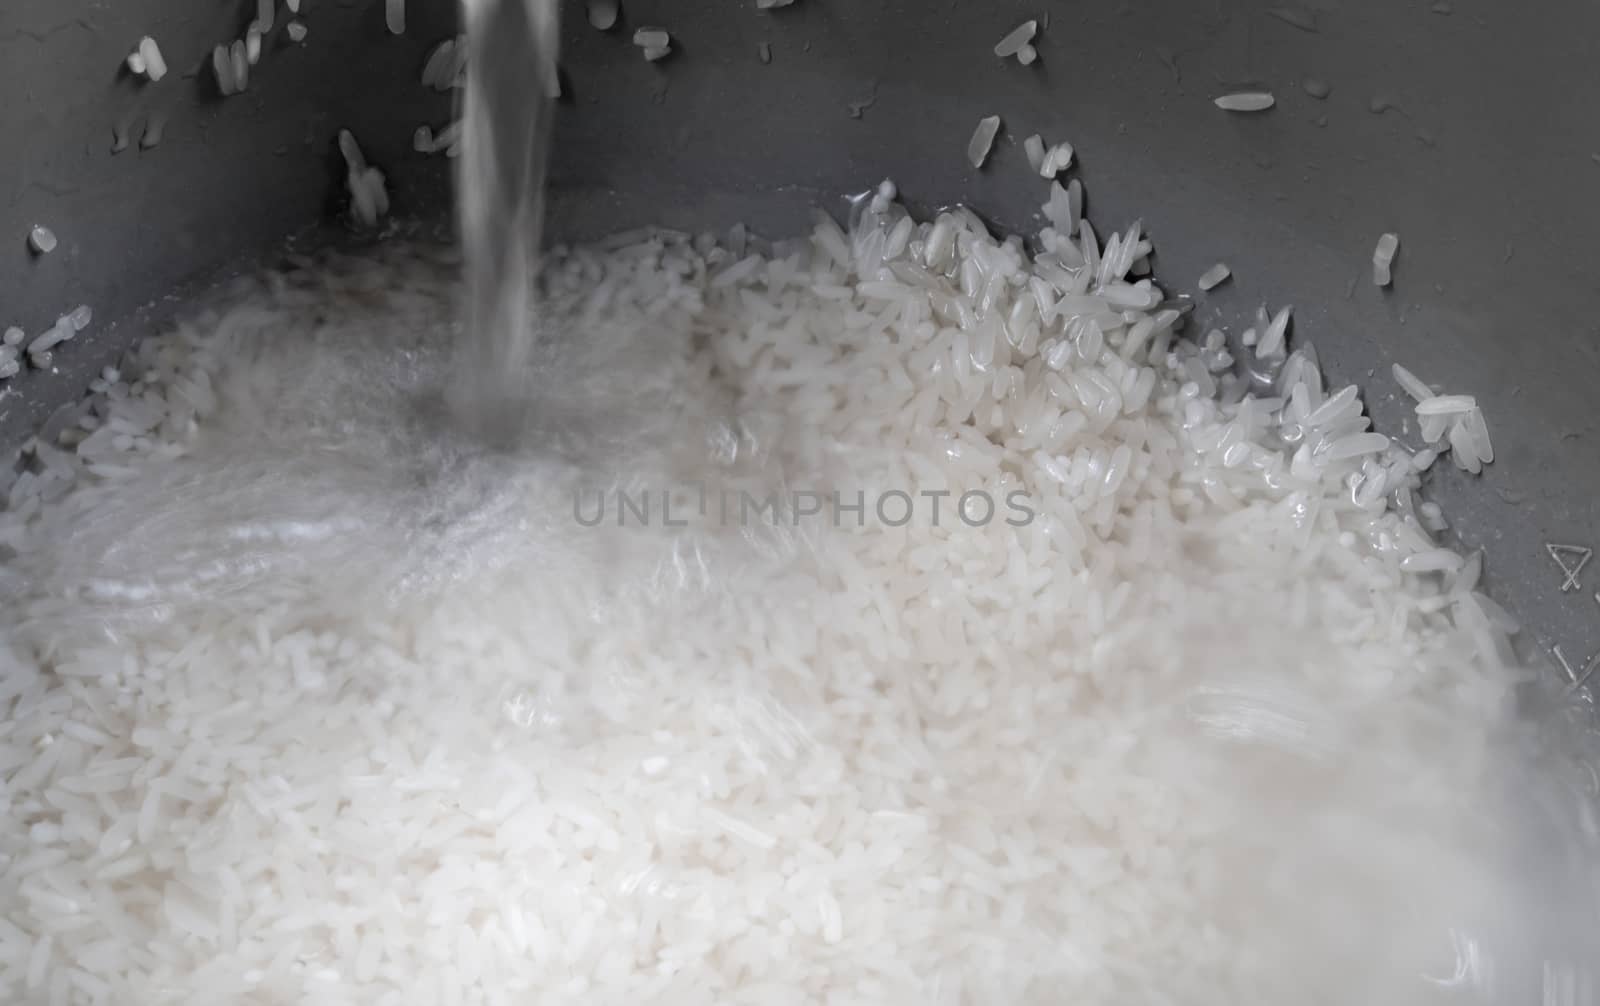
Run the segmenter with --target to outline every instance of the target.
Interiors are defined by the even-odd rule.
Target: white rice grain
[[[246,42],[241,39],[233,42],[229,51],[229,57],[231,68],[231,79],[236,90],[241,93],[248,89],[249,73],[249,63]]]
[[[994,54],[1003,59],[1015,56],[1033,39],[1037,31],[1038,23],[1034,20],[1028,20],[1019,25],[1001,39],[994,47]]]
[[[1070,167],[1074,156],[1074,149],[1070,143],[1063,142],[1052,145],[1047,151],[1039,168],[1039,172],[1042,177],[1053,178]]]
[[[164,132],[167,120],[165,113],[154,113],[147,120],[140,138],[140,149],[149,150],[158,146],[164,137]]]
[[[163,55],[156,41],[151,36],[143,36],[139,44],[139,54],[142,58],[145,67],[144,71],[152,82],[158,82],[168,73],[168,67]]]
[[[1492,463],[1495,457],[1486,422],[1481,408],[1474,408],[1467,415],[1464,422],[1467,438],[1471,443],[1478,458],[1484,463]]]
[[[1421,525],[1429,531],[1436,533],[1448,530],[1449,525],[1443,514],[1442,510],[1437,503],[1429,501],[1421,504],[1416,508]]]
[[[1274,96],[1265,92],[1239,92],[1220,96],[1214,99],[1214,103],[1219,109],[1232,112],[1257,112],[1269,109],[1274,105]]]
[[[1031,169],[1035,172],[1040,172],[1043,165],[1046,152],[1045,146],[1039,134],[1032,134],[1024,140],[1024,151]]]
[[[620,5],[618,0],[588,0],[587,7],[587,14],[590,25],[599,31],[609,31],[616,25],[620,11]]]
[[[33,253],[37,255],[45,255],[54,251],[58,244],[56,236],[49,228],[36,224],[30,229],[28,237],[28,244]]]
[[[988,116],[980,120],[971,137],[967,149],[967,159],[974,169],[981,169],[988,157],[1001,125],[1000,116]]]
[[[43,333],[30,342],[27,347],[28,355],[37,355],[48,351],[70,337],[72,330],[70,326],[56,325]]]
[[[1392,283],[1392,264],[1397,253],[1399,242],[1398,235],[1391,232],[1382,234],[1378,240],[1373,253],[1373,278],[1376,285],[1386,287]]]
[[[365,159],[358,142],[351,131],[347,129],[341,129],[337,135],[337,143],[348,170],[353,173],[364,171],[367,166]]]
[[[1463,562],[1461,556],[1447,549],[1434,549],[1429,551],[1414,553],[1401,560],[1400,567],[1403,571],[1411,573],[1425,573],[1438,572],[1453,573],[1462,568]]]
[[[239,89],[234,74],[233,64],[229,50],[227,46],[220,44],[214,47],[212,55],[212,67],[216,83],[220,94],[224,96],[229,96],[237,93]]]
[[[656,27],[643,27],[636,29],[633,38],[634,45],[642,49],[663,49],[668,47],[670,43],[670,33],[664,29]]]
[[[433,138],[434,149],[455,147],[459,142],[462,132],[461,120],[453,120],[442,128]]]
[[[1293,307],[1285,306],[1273,315],[1261,334],[1255,350],[1258,357],[1268,357],[1280,355],[1285,351],[1286,333]]]
[[[1482,459],[1478,453],[1475,444],[1462,421],[1458,417],[1449,423],[1445,435],[1450,447],[1452,459],[1460,469],[1471,474],[1480,474],[1482,467]]]
[[[1072,212],[1069,191],[1061,186],[1058,182],[1052,181],[1050,187],[1050,195],[1043,208],[1046,217],[1052,226],[1065,237],[1071,237],[1076,231],[1077,219]]]
[[[1393,364],[1392,373],[1397,383],[1417,402],[1424,402],[1434,397],[1434,393],[1430,387],[1414,375],[1411,371],[1399,364]]]
[[[1198,288],[1202,291],[1209,291],[1230,278],[1232,272],[1227,265],[1219,262],[1206,270],[1198,280]]]
[[[1300,421],[1307,428],[1320,429],[1330,427],[1344,422],[1360,414],[1361,407],[1358,400],[1359,390],[1355,385],[1348,385],[1328,398],[1313,410],[1301,416]],[[1297,389],[1295,396],[1297,401],[1301,394]]]
[[[423,85],[438,90],[448,89],[455,73],[455,53],[457,42],[455,38],[448,38],[436,44],[425,61],[420,80]]]
[[[1467,413],[1476,408],[1476,399],[1469,395],[1436,395],[1424,400],[1419,400],[1413,409],[1418,417],[1428,416],[1443,416]]]
[[[1380,453],[1388,448],[1390,444],[1389,440],[1385,435],[1374,433],[1360,433],[1346,436],[1330,442],[1323,455],[1324,460],[1331,462],[1349,459],[1371,454]]]

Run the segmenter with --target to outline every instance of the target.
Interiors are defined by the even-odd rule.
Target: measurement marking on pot
[[[1576,691],[1582,688],[1588,680],[1600,666],[1600,653],[1596,653],[1590,660],[1582,673],[1572,685],[1572,690]]]
[[[1574,670],[1559,645],[1552,647],[1552,653],[1556,658],[1571,684],[1570,691],[1576,691],[1582,688],[1588,680],[1600,666],[1600,653],[1597,653],[1587,661],[1581,673]]]
[[[1576,675],[1562,651],[1560,645],[1552,646],[1552,653],[1568,678],[1569,682],[1576,682]]]
[[[1568,592],[1574,589],[1581,589],[1579,575],[1593,554],[1593,549],[1581,546],[1555,544],[1547,542],[1545,546],[1548,554],[1566,576],[1561,587],[1562,592]]]

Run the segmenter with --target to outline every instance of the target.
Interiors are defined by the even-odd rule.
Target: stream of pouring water
[[[459,226],[465,261],[466,329],[458,343],[448,394],[453,412],[476,433],[501,444],[515,437],[527,414],[536,338],[533,289],[542,230],[546,168],[557,83],[556,66],[559,20],[556,0],[463,0],[468,52],[457,187]]]

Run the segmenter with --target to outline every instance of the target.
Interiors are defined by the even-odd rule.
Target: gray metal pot
[[[914,207],[966,202],[1006,229],[1036,230],[1044,186],[1027,172],[1020,139],[1034,132],[1075,143],[1093,217],[1104,234],[1141,216],[1157,247],[1156,273],[1171,290],[1187,290],[1212,262],[1230,263],[1234,281],[1199,299],[1198,323],[1233,322],[1264,301],[1296,304],[1295,338],[1314,340],[1332,382],[1360,382],[1381,428],[1417,443],[1389,365],[1399,361],[1429,380],[1480,398],[1499,456],[1481,478],[1438,465],[1432,484],[1465,548],[1486,548],[1489,587],[1528,627],[1526,638],[1581,673],[1600,652],[1600,563],[1570,578],[1551,560],[1547,545],[1596,546],[1600,491],[1600,283],[1585,253],[1600,228],[1600,141],[1591,116],[1600,103],[1600,5],[1572,3],[1503,4],[1489,0],[1313,0],[1286,16],[1270,2],[941,3],[936,0],[806,0],[769,12],[746,0],[701,4],[627,0],[617,29],[599,33],[569,0],[562,33],[563,97],[551,170],[551,234],[567,240],[643,223],[722,228],[740,221],[776,236],[801,226],[805,212],[891,176]],[[193,0],[6,0],[0,7],[0,293],[0,324],[38,333],[81,302],[93,306],[97,321],[57,354],[55,368],[0,383],[0,446],[14,447],[136,339],[165,325],[187,294],[271,256],[288,240],[344,240],[336,132],[349,127],[390,180],[396,214],[448,227],[450,162],[412,152],[413,129],[448,122],[453,99],[417,83],[428,50],[456,30],[455,0],[409,0],[407,33],[390,35],[380,0],[303,0],[304,43],[289,39],[283,5],[245,94],[222,98],[209,68],[213,45],[240,36],[255,3],[196,4]],[[1033,67],[994,58],[990,47],[1021,19],[1046,19]],[[132,77],[122,62],[144,34],[158,39],[172,73],[157,84]],[[1275,108],[1249,117],[1219,112],[1210,99],[1246,84],[1274,91]],[[993,113],[1006,123],[993,157],[977,172],[963,157],[974,123]],[[1403,239],[1391,290],[1371,284],[1370,253],[1384,230]],[[675,54],[648,65],[628,37],[646,23],[671,30]],[[52,228],[60,246],[42,257],[26,246],[32,224]],[[1552,863],[1548,881],[1555,896],[1569,873]],[[160,144],[141,150],[149,123],[160,122]]]

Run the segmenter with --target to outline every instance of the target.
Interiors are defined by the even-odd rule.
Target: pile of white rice
[[[1128,275],[1150,248],[1136,229],[1106,243],[1074,218],[1044,233],[1037,257],[959,211],[919,225],[881,197],[849,235],[824,218],[809,240],[769,247],[651,232],[557,254],[548,267],[538,410],[524,451],[489,454],[450,432],[437,404],[452,328],[456,265],[435,250],[392,248],[373,261],[318,259],[230,292],[219,310],[150,342],[30,449],[0,521],[0,620],[0,1000],[22,1003],[1118,1004],[1436,1002],[1445,987],[1490,993],[1485,932],[1521,926],[1499,770],[1510,747],[1508,616],[1475,590],[1480,563],[1438,548],[1415,516],[1416,466],[1402,445],[1371,433],[1354,389],[1327,389],[1309,348],[1290,353],[1271,388],[1235,381],[1222,339],[1178,341],[1181,314],[1158,287]],[[865,493],[867,513],[725,523],[686,506],[687,526],[581,525],[573,500],[707,485],[747,493]],[[951,506],[965,490],[1024,494],[1037,519],[967,526]],[[918,500],[915,520],[886,527],[869,502],[894,489]]]

